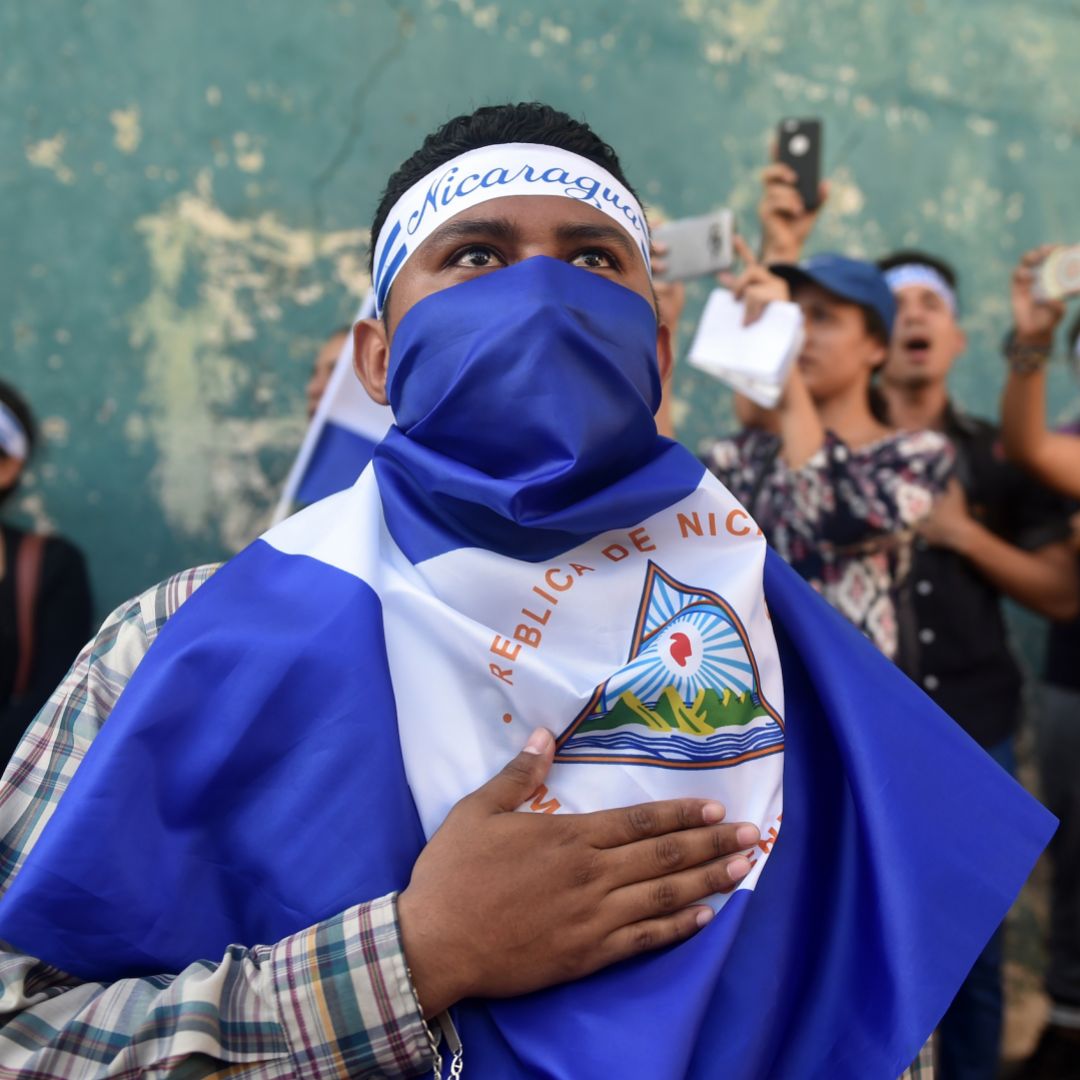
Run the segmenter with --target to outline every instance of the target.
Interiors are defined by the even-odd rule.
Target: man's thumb
[[[492,811],[512,811],[526,801],[544,781],[550,769],[554,754],[554,737],[546,729],[538,728],[532,734],[522,751],[507,763],[501,771],[476,792]]]

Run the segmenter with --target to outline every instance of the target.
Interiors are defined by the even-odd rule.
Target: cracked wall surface
[[[957,398],[976,412],[994,413],[1002,374],[995,346],[1007,323],[1007,272],[1018,253],[1042,240],[1080,239],[1080,120],[1073,73],[1080,50],[1080,3],[1066,0],[1017,7],[999,0],[854,2],[597,0],[588,5],[514,0],[236,0],[232,2],[88,0],[62,6],[17,2],[0,6],[0,374],[27,391],[49,440],[14,508],[23,520],[59,528],[88,551],[101,611],[179,567],[226,556],[259,532],[301,437],[307,366],[323,335],[350,317],[366,285],[367,226],[386,177],[438,122],[481,103],[540,98],[589,120],[616,148],[642,197],[672,217],[730,204],[752,236],[757,177],[775,121],[782,115],[823,116],[833,198],[813,244],[873,256],[899,244],[925,246],[958,264],[971,349],[953,378]],[[732,424],[726,391],[682,366],[674,388],[690,445]],[[1070,412],[1074,387],[1063,369],[1054,376],[1057,415]],[[694,287],[683,329],[684,345],[706,290]]]

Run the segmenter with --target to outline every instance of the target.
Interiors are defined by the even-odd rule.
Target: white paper
[[[804,338],[803,319],[800,308],[794,303],[775,301],[769,304],[760,318],[750,326],[743,325],[745,307],[728,290],[716,289],[709,296],[689,352],[689,363],[723,381],[758,404],[770,409],[778,402],[791,367],[801,350]]]

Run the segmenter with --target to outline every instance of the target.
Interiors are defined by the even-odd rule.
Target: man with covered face
[[[654,420],[670,352],[667,328],[657,323],[644,215],[611,150],[583,124],[536,104],[486,108],[446,123],[392,177],[375,219],[372,269],[379,316],[356,326],[357,373],[373,399],[392,405],[396,422],[356,485],[285,521],[223,567],[187,571],[116,611],[36,722],[7,773],[0,822],[6,856],[0,912],[3,1071],[39,1075],[411,1076],[462,1054],[480,1077],[895,1076],[910,1062],[1047,837],[1047,815],[985,764],[879,655],[768,552],[743,507],[683,448],[658,436]],[[928,859],[945,823],[965,813],[968,859]]]

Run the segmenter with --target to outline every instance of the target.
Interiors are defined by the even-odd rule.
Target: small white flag
[[[728,290],[716,289],[709,296],[689,352],[689,363],[721,380],[762,407],[773,408],[779,400],[791,366],[797,358],[804,340],[803,320],[800,308],[793,303],[775,301],[769,304],[759,319],[749,326],[743,325],[745,307]]]

